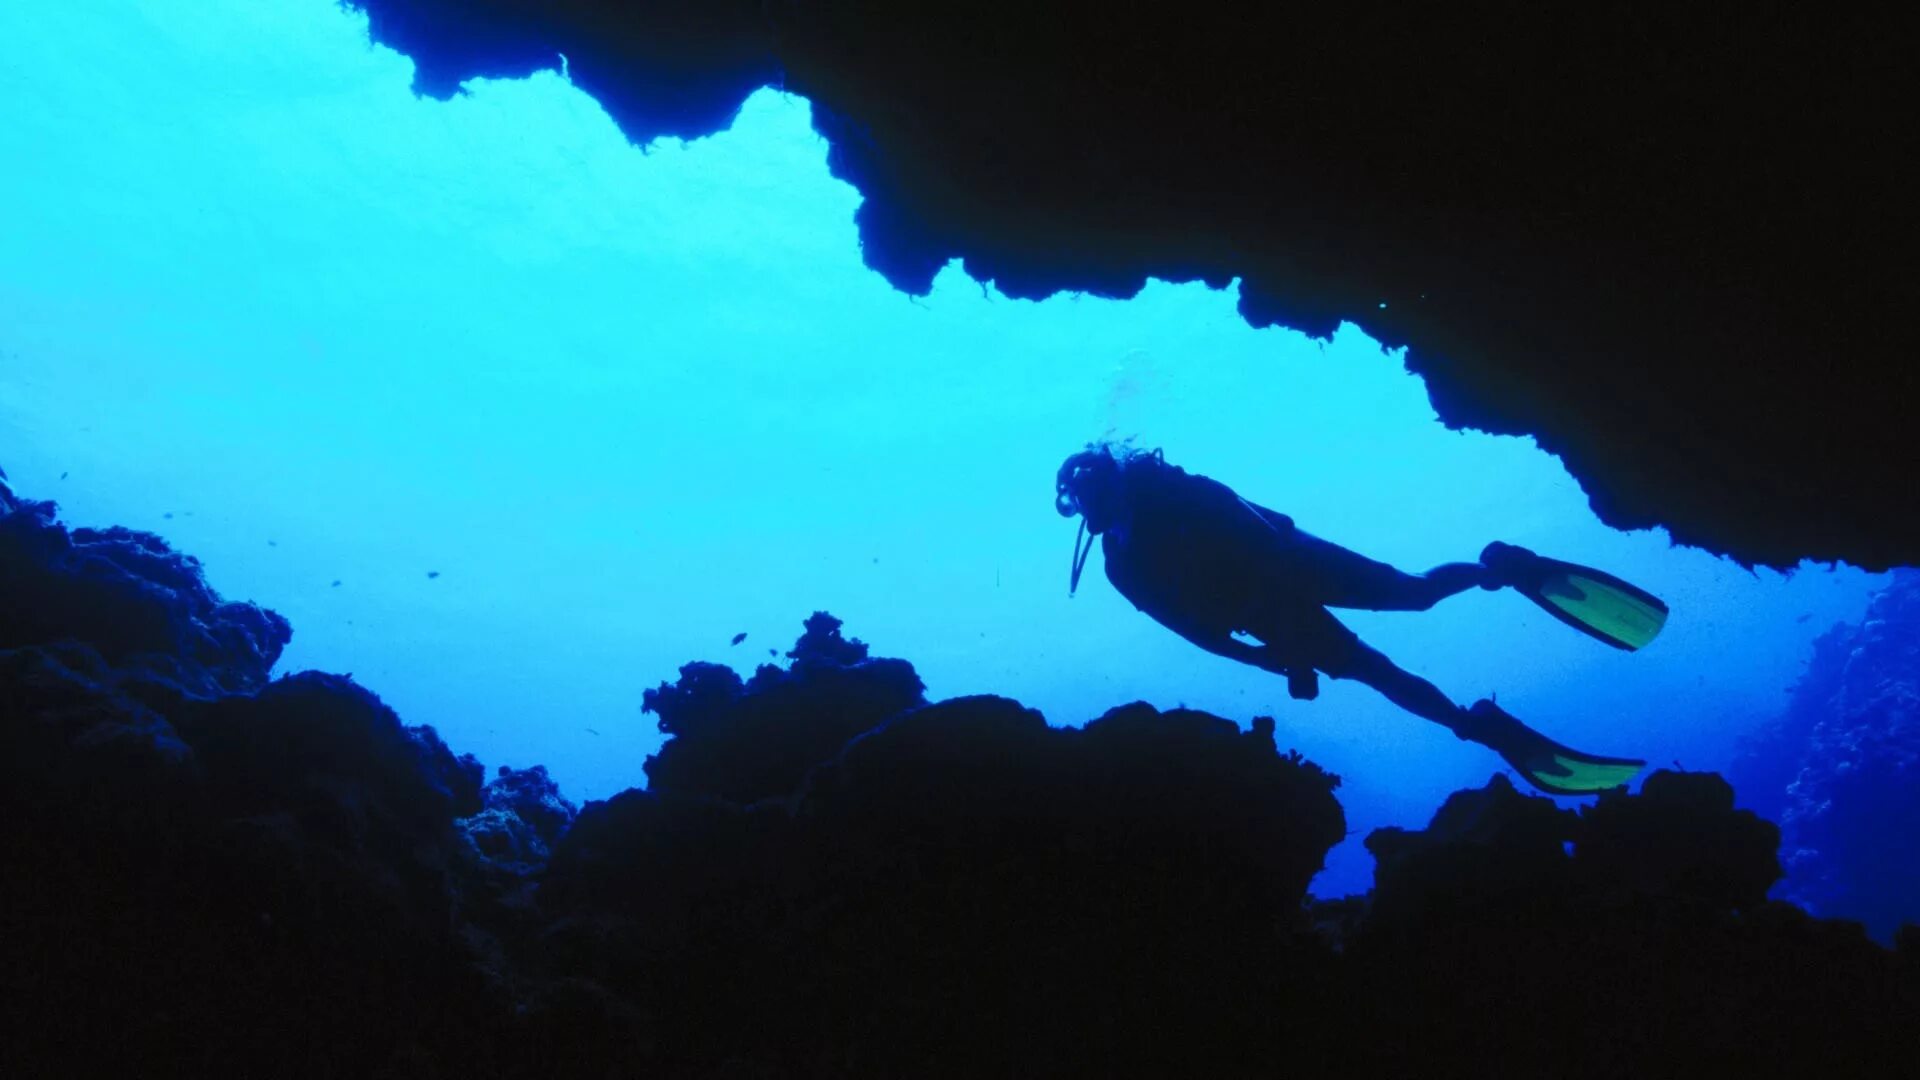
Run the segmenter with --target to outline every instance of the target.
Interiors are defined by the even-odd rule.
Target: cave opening
[[[1498,762],[1347,684],[1297,704],[1272,677],[1194,652],[1098,583],[1067,599],[1068,527],[1048,510],[1053,467],[1090,437],[1133,437],[1365,553],[1412,568],[1468,557],[1496,537],[1615,570],[1667,597],[1677,614],[1658,647],[1633,656],[1599,649],[1509,596],[1467,594],[1423,615],[1354,615],[1355,630],[1462,701],[1489,693],[1561,739],[1693,768],[1723,767],[1740,735],[1774,712],[1822,629],[1859,616],[1879,577],[1843,568],[1751,573],[1721,559],[1601,525],[1563,467],[1525,440],[1446,430],[1401,360],[1350,325],[1328,340],[1245,326],[1233,290],[1157,281],[1135,299],[1010,300],[950,265],[924,298],[901,295],[863,265],[852,219],[860,194],[831,178],[804,99],[761,91],[726,133],[636,149],[562,72],[472,85],[450,103],[414,97],[408,61],[367,43],[364,19],[329,5],[127,3],[0,12],[15,122],[0,130],[1,192],[17,223],[0,236],[0,462],[22,493],[59,500],[70,522],[148,528],[203,560],[216,589],[282,611],[296,628],[281,670],[351,671],[401,713],[491,764],[544,762],[574,798],[603,798],[634,784],[659,737],[639,695],[692,659],[750,667],[789,645],[808,611],[829,609],[880,654],[911,659],[934,697],[999,692],[1071,725],[1133,699],[1277,721],[1279,739],[1339,774],[1353,835],[1315,887],[1329,896],[1364,888],[1371,864],[1357,841],[1372,826],[1422,823],[1449,791],[1481,782]]]

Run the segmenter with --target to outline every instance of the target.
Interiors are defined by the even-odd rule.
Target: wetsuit
[[[1126,513],[1101,536],[1105,570],[1114,587],[1135,606],[1201,648],[1287,676],[1292,696],[1311,699],[1318,692],[1314,672],[1364,682],[1410,711],[1448,727],[1457,727],[1465,712],[1431,684],[1403,670],[1361,640],[1328,611],[1328,607],[1400,611],[1425,610],[1446,597],[1489,583],[1486,568],[1476,563],[1450,563],[1416,576],[1367,558],[1299,529],[1288,516],[1245,501],[1223,484],[1144,455],[1122,465],[1117,476]],[[1259,640],[1254,645],[1232,636],[1237,633]]]

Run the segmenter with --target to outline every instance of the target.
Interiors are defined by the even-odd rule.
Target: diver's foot
[[[1461,712],[1461,719],[1453,728],[1454,733],[1461,739],[1480,743],[1496,749],[1532,731],[1490,699],[1481,699]]]
[[[1514,586],[1522,580],[1525,571],[1537,557],[1534,552],[1523,547],[1499,541],[1494,541],[1485,546],[1479,558],[1480,565],[1488,572],[1480,587],[1490,590]]]
[[[1545,792],[1560,795],[1587,795],[1624,785],[1644,768],[1644,761],[1587,754],[1565,746],[1532,729],[1490,700],[1482,699],[1465,711],[1464,721],[1454,729],[1460,737],[1486,745],[1500,755],[1533,786]]]

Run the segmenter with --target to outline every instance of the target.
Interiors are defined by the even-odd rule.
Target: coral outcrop
[[[1920,572],[1903,570],[1872,600],[1860,624],[1836,626],[1816,641],[1814,653],[1784,712],[1751,741],[1734,772],[1756,807],[1780,817],[1789,876],[1786,893],[1817,912],[1863,920],[1877,936],[1888,940],[1903,923],[1920,921],[1920,861],[1914,860],[1909,840],[1920,827]]]
[[[204,695],[260,689],[292,634],[285,619],[252,604],[222,602],[205,584],[195,557],[173,552],[158,535],[124,528],[67,530],[56,523],[54,503],[19,498],[0,477],[0,597],[6,601],[6,619],[0,623],[0,650],[64,639],[85,642],[114,670],[151,676],[187,692]]]
[[[807,620],[804,634],[788,654],[791,670],[765,663],[745,682],[728,666],[698,662],[681,668],[679,680],[644,692],[643,709],[658,716],[659,731],[672,737],[644,766],[650,791],[695,794],[741,803],[790,796],[812,766],[832,755],[849,740],[902,711],[925,703],[923,685],[909,663],[897,659],[869,659],[865,644],[842,637],[840,621],[821,611]]]

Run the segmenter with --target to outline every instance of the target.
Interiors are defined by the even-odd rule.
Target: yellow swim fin
[[[1527,726],[1489,700],[1481,700],[1469,710],[1469,720],[1457,733],[1496,751],[1535,787],[1555,795],[1589,795],[1627,784],[1646,766],[1644,761],[1587,754],[1564,746]]]
[[[1480,562],[1492,571],[1498,584],[1511,587],[1563,622],[1611,646],[1630,651],[1644,647],[1658,635],[1668,619],[1668,606],[1649,592],[1603,571],[1544,557],[1518,546],[1494,541],[1483,551]]]

